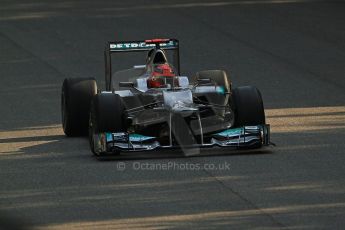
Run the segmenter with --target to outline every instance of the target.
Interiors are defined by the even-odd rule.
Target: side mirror
[[[207,78],[202,78],[200,79],[201,78],[197,79],[198,84],[202,84],[200,85],[204,84],[208,84],[212,83],[211,79]]]
[[[132,82],[119,82],[119,87],[127,87],[131,88],[134,87],[134,83]]]
[[[143,69],[147,66],[145,65],[134,65],[133,68],[136,69]]]

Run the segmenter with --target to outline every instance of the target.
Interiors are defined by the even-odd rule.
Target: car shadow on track
[[[69,158],[73,157],[86,159],[84,158],[88,156],[90,160],[107,161],[130,160],[150,159],[183,158],[190,158],[212,156],[241,155],[268,154],[273,153],[274,147],[265,147],[261,149],[247,149],[225,148],[220,148],[218,147],[202,149],[197,148],[196,154],[187,156],[181,148],[146,151],[130,152],[110,153],[100,156],[94,156],[89,149],[89,144],[87,138],[77,137],[79,138],[70,138],[63,135],[51,135],[47,136],[41,135],[37,136],[13,137],[0,139],[0,144],[8,146],[2,149],[1,154],[3,157],[12,155],[19,159],[21,155],[24,159],[32,156],[45,158],[51,156],[58,155],[63,158],[67,157]]]
[[[169,150],[137,153],[132,156],[120,156],[92,157],[86,138],[68,138],[63,135],[60,129],[45,135],[36,130],[23,136],[0,138],[2,155],[1,162],[2,174],[7,175],[2,182],[7,186],[0,190],[0,195],[3,199],[2,209],[14,211],[40,226],[51,225],[67,228],[77,225],[91,228],[99,226],[145,226],[152,228],[163,226],[170,229],[179,229],[185,226],[192,226],[199,229],[216,229],[222,226],[237,228],[259,224],[266,228],[277,225],[264,216],[273,215],[283,218],[303,218],[307,220],[313,216],[322,215],[326,218],[333,216],[341,217],[344,207],[342,195],[343,187],[340,177],[329,178],[340,173],[342,151],[336,146],[332,146],[325,137],[331,137],[337,144],[343,136],[344,129],[301,131],[288,131],[272,133],[273,141],[277,143],[277,147],[259,150],[231,151],[219,148],[201,149],[199,157],[190,157],[185,160],[180,150]],[[196,171],[170,170],[135,170],[132,165],[134,159],[157,163],[167,164],[172,161],[178,164],[188,163],[222,163],[227,160],[231,165],[231,170]],[[128,165],[126,171],[119,171],[116,167],[119,159]],[[332,151],[335,161],[327,161],[325,151]],[[245,197],[255,202],[255,206],[240,198]],[[68,214],[62,214],[68,209]],[[17,175],[13,181],[13,175]]]
[[[272,154],[274,149],[270,147],[266,147],[262,149],[232,149],[213,147],[215,148],[199,149],[198,154],[193,155],[189,156],[185,155],[182,149],[158,150],[151,151],[131,152],[116,154],[112,154],[110,153],[103,156],[96,156],[95,158],[100,161],[110,161],[129,160],[152,159],[161,159],[186,158],[209,157],[218,157],[230,155],[245,155],[268,154]]]

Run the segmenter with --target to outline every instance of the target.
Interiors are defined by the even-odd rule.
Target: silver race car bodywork
[[[66,78],[63,84],[61,96],[61,109],[63,129],[67,136],[82,136],[89,135],[89,140],[91,151],[98,156],[104,153],[113,153],[175,148],[182,148],[184,153],[189,152],[183,150],[210,147],[249,148],[259,148],[270,144],[270,126],[266,123],[262,98],[259,90],[252,86],[245,86],[232,89],[230,78],[224,70],[203,70],[190,77],[180,75],[179,41],[175,39],[153,39],[141,41],[108,42],[105,51],[105,90],[98,90],[95,78]],[[145,65],[137,65],[132,68],[113,72],[112,67],[114,60],[113,54],[123,54],[129,52],[146,52]],[[115,66],[119,68],[119,63],[124,59],[120,59]]]
[[[213,85],[190,85],[187,76],[176,76],[180,87],[176,88],[156,89],[147,89],[146,84],[146,78],[139,75],[136,79],[136,87],[131,89],[114,91],[114,93],[120,95],[125,103],[127,110],[126,115],[131,124],[132,129],[127,132],[106,132],[94,134],[94,145],[97,152],[142,151],[160,149],[174,148],[178,147],[189,148],[199,148],[216,146],[221,147],[246,148],[259,147],[269,145],[270,133],[270,127],[266,124],[262,124],[254,126],[233,127],[233,112],[228,104],[222,105],[213,105],[202,103],[196,103],[198,96],[214,97],[214,96],[226,99],[230,96],[226,94],[221,87]],[[151,100],[145,104],[142,103],[141,97],[151,98]],[[202,114],[206,111],[211,111],[214,113],[206,116]],[[182,136],[176,129],[177,125],[179,130],[182,130]],[[157,127],[162,130],[157,133]],[[113,93],[105,91],[101,93]],[[184,142],[182,147],[180,142]],[[180,139],[188,140],[187,142]]]

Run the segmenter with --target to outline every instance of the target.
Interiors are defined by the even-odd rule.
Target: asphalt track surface
[[[263,0],[253,1],[198,1],[194,0],[150,1],[78,1],[74,0],[52,1],[2,0],[0,4],[0,207],[2,214],[44,229],[102,229],[106,228],[121,229],[191,229],[343,229],[345,225],[345,143],[345,2],[304,0],[278,1]],[[189,75],[204,69],[225,69],[230,72],[234,86],[254,84],[262,91],[267,119],[272,126],[272,140],[277,146],[264,151],[231,153],[226,150],[201,150],[205,154],[216,155],[189,158],[152,156],[152,159],[117,160],[113,158],[99,160],[91,155],[87,140],[83,138],[65,138],[60,125],[60,89],[64,77],[96,77],[100,86],[104,87],[104,72],[103,51],[106,40],[134,40],[154,37],[174,37],[180,39],[182,72]],[[170,165],[169,170],[149,169],[150,165]],[[187,163],[207,168],[198,170],[185,169]],[[160,155],[183,155],[178,150]],[[131,65],[140,63],[131,63],[121,59],[122,64]],[[145,169],[137,170],[140,165]]]

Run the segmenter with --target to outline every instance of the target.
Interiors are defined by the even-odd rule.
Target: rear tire
[[[101,155],[105,152],[100,151],[98,147],[95,147],[95,137],[100,133],[111,132],[109,133],[122,132],[126,132],[127,127],[125,121],[125,108],[122,100],[120,96],[116,94],[107,94],[98,94],[94,96],[91,104],[91,108],[89,124],[89,140],[91,151],[96,155]]]
[[[97,86],[96,82],[94,78],[66,78],[63,83],[61,97],[61,108],[62,124],[64,133],[68,136],[87,136],[88,132],[88,125],[90,106],[91,100],[93,96],[97,93]]]
[[[224,89],[225,93],[229,93],[231,90],[231,82],[230,78],[225,71],[221,70],[203,70],[205,71],[200,71],[196,73],[196,81],[199,79],[209,79],[217,84],[217,86],[221,86],[225,88]]]
[[[235,122],[234,126],[237,127],[243,126],[260,125],[265,124],[265,116],[263,103],[260,91],[256,87],[250,86],[245,86],[241,87],[233,88],[232,95],[234,106],[235,118]]]
[[[222,94],[216,93],[209,93],[203,95],[206,96],[206,100],[210,103],[213,104],[217,104],[223,106],[227,105],[227,104],[231,105],[231,99],[230,95],[231,89],[231,82],[230,78],[225,71],[221,70],[203,70],[205,71],[200,71],[196,73],[195,82],[199,79],[210,79],[212,83],[214,83],[218,86],[223,88],[224,92],[220,93]],[[222,108],[213,107],[212,109],[214,113],[220,116],[224,116],[226,111]]]

